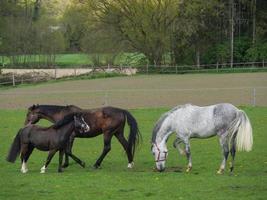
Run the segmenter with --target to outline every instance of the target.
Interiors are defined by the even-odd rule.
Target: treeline
[[[52,65],[55,61],[55,57],[57,53],[64,52],[66,43],[64,35],[64,31],[61,26],[61,19],[57,18],[57,14],[58,14],[53,6],[53,1],[29,0],[0,0],[0,11],[1,15],[0,20],[0,53],[2,56],[2,64],[5,57],[9,58],[11,65],[24,65],[33,64]]]
[[[218,63],[244,62],[248,61],[253,62],[266,60],[267,56],[267,1],[263,0],[144,0],[71,0],[67,1],[51,0],[2,0],[0,7],[1,16],[0,23],[0,54],[8,57],[13,64],[20,63],[27,63],[34,58],[41,62],[48,64],[54,63],[56,54],[70,52],[80,52],[93,55],[96,63],[98,59],[97,54],[110,55],[107,62],[111,64],[119,53],[126,52],[137,52],[143,54],[137,64],[147,64],[160,65],[164,64],[175,65],[182,65],[186,64],[200,66],[201,64]]]

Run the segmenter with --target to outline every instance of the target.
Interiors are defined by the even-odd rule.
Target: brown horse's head
[[[40,119],[41,118],[40,115],[39,105],[38,104],[36,105],[32,105],[32,106],[28,108],[28,113],[27,111],[26,118],[24,124],[25,125],[33,124],[37,123]]]

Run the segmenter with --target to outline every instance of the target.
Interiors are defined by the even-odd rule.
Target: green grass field
[[[24,122],[25,112],[21,110],[0,110],[0,156],[0,199],[123,199],[225,199],[229,200],[244,199],[267,199],[267,137],[266,133],[267,127],[267,107],[241,107],[248,115],[252,123],[254,134],[254,146],[252,152],[237,152],[235,173],[231,177],[227,171],[224,175],[217,175],[216,171],[221,161],[220,148],[216,137],[204,140],[197,139],[191,140],[193,163],[193,169],[191,173],[185,173],[186,159],[178,154],[172,147],[173,135],[168,142],[169,152],[166,171],[163,173],[153,172],[154,162],[150,150],[151,131],[156,120],[168,109],[164,108],[150,109],[140,109],[130,110],[137,119],[143,136],[143,141],[136,153],[134,169],[127,169],[127,161],[126,156],[117,140],[113,138],[111,151],[102,163],[102,168],[97,170],[90,168],[102,151],[102,136],[90,139],[76,139],[73,152],[86,162],[88,166],[84,169],[71,161],[71,166],[62,173],[57,173],[58,156],[54,157],[45,175],[39,172],[47,156],[47,152],[34,151],[28,163],[29,170],[28,174],[21,174],[19,158],[14,165],[6,162],[5,158],[13,138]],[[44,125],[49,125],[44,121],[40,122]]]

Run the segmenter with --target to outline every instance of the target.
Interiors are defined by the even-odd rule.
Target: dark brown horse
[[[111,140],[114,135],[122,145],[127,154],[128,160],[128,168],[133,168],[133,160],[135,149],[136,144],[140,136],[138,125],[134,117],[127,111],[122,109],[111,107],[107,107],[95,109],[87,110],[82,110],[75,106],[68,106],[66,107],[62,106],[34,105],[28,109],[27,118],[26,116],[25,124],[32,123],[36,123],[40,118],[44,118],[50,120],[48,121],[57,122],[60,124],[67,122],[69,117],[72,116],[73,112],[79,111],[78,112],[82,111],[85,122],[90,126],[90,131],[83,133],[75,133],[71,135],[69,145],[69,151],[71,152],[72,145],[75,137],[84,138],[89,138],[97,136],[103,133],[104,141],[104,147],[102,153],[95,163],[93,167],[98,168],[106,155],[111,149]],[[130,128],[130,132],[127,141],[124,135],[124,129],[126,120]],[[68,154],[66,156],[64,167],[68,166]],[[62,121],[58,121],[61,116]]]
[[[83,167],[86,165],[78,158],[68,151],[68,145],[69,139],[72,133],[76,131],[83,132],[90,130],[89,126],[85,122],[81,115],[73,115],[69,118],[68,123],[53,125],[47,128],[42,127],[35,125],[29,125],[19,130],[11,146],[9,153],[7,157],[7,161],[14,163],[19,153],[21,153],[21,161],[22,163],[21,172],[25,174],[28,170],[26,164],[34,148],[36,148],[42,151],[49,151],[49,153],[45,165],[41,169],[41,173],[45,173],[45,171],[48,165],[56,152],[59,151],[59,159],[58,172],[62,172],[62,166],[63,154],[65,153],[70,156]]]

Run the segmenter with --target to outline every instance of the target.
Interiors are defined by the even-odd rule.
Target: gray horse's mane
[[[166,118],[174,112],[181,108],[187,107],[188,105],[192,105],[190,104],[187,104],[183,105],[179,105],[175,107],[169,111],[163,114],[157,122],[153,130],[152,135],[152,143],[154,143],[156,139],[157,134],[159,131],[159,130],[161,127]]]

